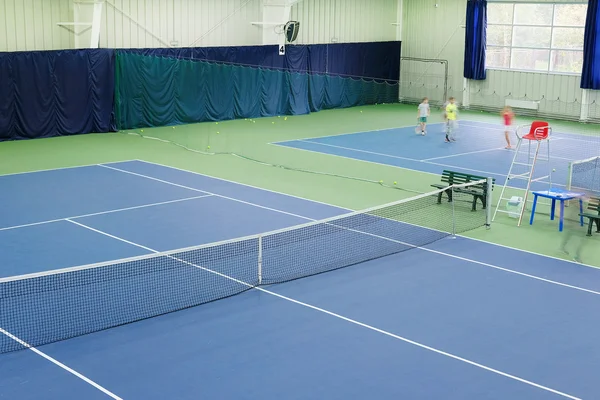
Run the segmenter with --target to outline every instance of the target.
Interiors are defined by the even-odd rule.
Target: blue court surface
[[[504,184],[515,151],[505,149],[504,129],[501,125],[472,121],[458,121],[457,142],[447,144],[444,140],[444,123],[429,124],[427,136],[416,135],[413,127],[397,128],[303,139],[274,143],[272,144],[307,151],[315,152],[436,174],[440,174],[445,169],[477,174],[482,176],[495,178],[497,184]],[[551,135],[550,164],[539,161],[534,178],[548,175],[552,169],[551,177],[532,184],[532,190],[547,190],[550,179],[554,186],[566,186],[569,162],[598,155],[595,151],[600,145],[600,137],[590,136],[568,133],[553,132]],[[516,180],[509,186],[525,188],[526,181]],[[540,157],[547,157],[547,147],[544,143],[540,149]],[[513,133],[510,137],[512,146],[516,146],[516,138]],[[520,173],[526,170],[517,168],[513,172]],[[590,154],[586,156],[586,149],[591,150]]]
[[[440,239],[429,245],[303,279],[245,290],[235,296],[159,316],[34,348],[0,354],[0,399],[523,399],[600,398],[600,339],[600,271],[593,268],[461,237]],[[0,279],[132,257],[257,234],[343,214],[348,210],[147,162],[136,161],[0,176]],[[83,303],[102,300],[106,309],[118,316],[120,303],[140,301],[135,279],[120,286],[122,292],[102,292],[90,287],[66,288]],[[176,279],[152,282],[158,286],[142,302],[158,309],[163,302],[177,302],[180,291],[212,289],[195,286],[180,275],[179,286],[165,288]],[[9,331],[23,340],[32,333],[1,325],[0,345],[13,341],[5,332]],[[65,323],[82,316],[65,313],[60,321],[49,321],[43,313],[37,317],[42,324]],[[236,276],[235,265],[219,265],[218,273]],[[291,251],[279,267],[291,266],[297,253]],[[236,260],[255,259],[256,253],[240,251]],[[107,268],[125,277],[128,265]],[[337,249],[315,247],[314,257]],[[60,305],[48,300],[49,312]],[[51,289],[38,297],[52,299]],[[100,277],[108,269],[94,268]]]

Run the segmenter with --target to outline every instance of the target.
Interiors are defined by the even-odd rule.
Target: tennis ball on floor
[[[360,112],[361,113],[363,113],[362,109]]]
[[[383,184],[383,180],[380,180],[379,183],[382,184]]]
[[[216,134],[220,134],[219,130],[218,132],[217,130]]]
[[[397,182],[395,181],[392,183],[395,185],[397,185]]]
[[[255,123],[257,121],[254,120],[251,122]]]
[[[287,117],[284,117],[284,120],[287,120]]]
[[[140,129],[140,132],[144,132],[143,128],[141,131]]]
[[[273,124],[275,124],[274,120],[272,123]]]
[[[214,123],[217,125],[220,123],[216,122]]]
[[[556,168],[555,170],[553,167],[552,172],[556,172]]]
[[[210,146],[207,146],[207,149],[210,149]]]

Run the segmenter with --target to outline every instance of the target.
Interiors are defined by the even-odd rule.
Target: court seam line
[[[71,169],[91,167],[98,166],[98,162],[93,164],[86,164],[74,166],[62,167],[53,168],[36,170],[20,172],[10,173],[4,174],[0,174],[0,178],[6,176],[20,175],[37,173],[40,172],[44,172],[57,171]],[[120,162],[128,162],[135,161],[135,159],[127,159],[129,160],[117,161]]]
[[[167,257],[179,262],[232,281],[242,285],[282,299],[314,310],[334,317],[356,325],[421,348],[468,364],[522,383],[575,400],[581,400],[581,399],[559,391],[516,376],[501,371],[470,360],[401,336],[333,312],[271,291],[255,285],[250,284],[219,272],[201,266],[168,254]],[[160,254],[160,252],[124,239],[81,224],[77,224],[84,227],[118,240],[131,244],[158,254]]]
[[[157,178],[117,168],[99,164],[101,166],[105,168],[109,168],[124,173],[130,174],[148,179],[153,180],[167,184],[200,192],[207,193],[213,196],[237,202],[280,213],[303,219],[308,219],[306,217],[296,214],[289,212],[268,207],[238,199],[222,195],[215,193],[205,191],[182,185]]]
[[[69,367],[65,364],[52,357],[41,351],[35,347],[30,345],[26,342],[0,327],[0,332],[9,338],[16,342],[25,347],[29,350],[53,364],[66,371],[97,389],[115,400],[123,400],[123,399],[84,375]]]
[[[123,162],[131,162],[135,161],[148,164],[151,164],[184,172],[234,184],[244,186],[285,196],[299,199],[340,209],[340,210],[352,212],[356,210],[327,203],[277,191],[263,188],[222,178],[216,177],[185,169],[166,165],[160,163],[137,159]],[[576,263],[572,261],[552,256],[514,247],[467,236],[463,235],[455,235],[468,240],[472,240],[491,245],[510,249],[516,251],[520,251],[537,256],[544,257],[580,266],[596,269],[599,269],[597,267],[585,264]],[[429,172],[412,170],[410,169],[389,165],[387,166],[428,174],[438,175]],[[279,145],[270,142],[269,144],[294,150],[302,150]],[[327,156],[330,154],[320,153],[315,153]],[[363,161],[358,159],[352,159],[356,161]],[[507,188],[518,189],[510,186]],[[345,157],[339,156],[341,158]]]
[[[142,205],[110,210],[105,211],[62,218],[50,220],[41,221],[27,224],[18,225],[6,227],[0,227],[0,232],[3,231],[22,228],[46,224],[58,222],[65,221],[69,219],[76,219],[85,218],[93,216],[101,215],[120,212],[162,205],[170,204],[198,199],[208,197],[212,197],[212,194],[206,194],[204,195],[172,200],[161,202],[153,203]]]

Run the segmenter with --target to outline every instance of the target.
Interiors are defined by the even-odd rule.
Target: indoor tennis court
[[[530,1],[512,0],[99,0],[0,0],[0,400],[142,399],[449,399],[600,399],[598,341],[600,294],[600,7],[599,0]]]
[[[347,210],[142,161],[128,162],[1,176],[2,193],[19,193],[19,198],[44,199],[35,215],[19,211],[16,203],[0,234],[4,254],[22,254],[3,271],[3,330],[32,345],[54,360],[59,360],[103,388],[87,385],[54,363],[36,355],[5,335],[1,343],[3,392],[10,398],[40,398],[38,381],[51,381],[49,388],[56,397],[104,398],[108,390],[114,398],[165,398],[177,393],[180,398],[204,397],[251,398],[259,394],[267,398],[307,398],[316,388],[304,384],[328,373],[329,379],[319,384],[319,393],[328,398],[407,395],[455,398],[496,396],[538,398],[593,395],[597,355],[580,349],[594,345],[598,321],[592,317],[600,295],[599,270],[450,235],[375,216],[352,223]],[[265,245],[261,284],[256,281],[258,256],[253,235],[262,234]],[[14,295],[28,298],[21,309],[10,312]],[[266,389],[260,379],[271,374],[278,376]],[[86,206],[70,216],[73,199]],[[414,212],[418,199],[398,204]],[[475,226],[486,219],[465,213]],[[224,387],[220,382],[234,378],[239,385]],[[62,239],[56,243],[34,239],[44,236]],[[296,226],[323,219],[327,222],[302,228]],[[102,190],[102,181],[121,192]],[[31,275],[30,280],[12,279],[15,275]],[[110,305],[99,300],[108,295]],[[325,230],[324,225],[344,228]]]

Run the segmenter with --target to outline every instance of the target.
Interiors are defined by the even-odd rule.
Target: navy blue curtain
[[[600,90],[600,19],[599,0],[589,0],[586,21],[584,41],[582,77],[580,88]]]
[[[95,132],[115,131],[113,108],[114,88],[114,51],[110,50],[91,49],[87,50],[47,51],[0,53],[0,140],[9,140],[59,136]]]
[[[468,0],[467,4],[466,17],[465,51],[464,54],[464,77],[468,79],[477,80],[486,80],[486,74],[485,66],[486,48],[487,10],[487,0]]]
[[[117,50],[116,69],[115,113],[118,127],[124,129],[143,127],[266,116],[303,114],[324,109],[347,107],[368,104],[397,102],[400,55],[400,42],[378,42],[371,43],[295,46],[287,46],[285,56],[279,56],[277,46],[255,46],[214,48]]]

